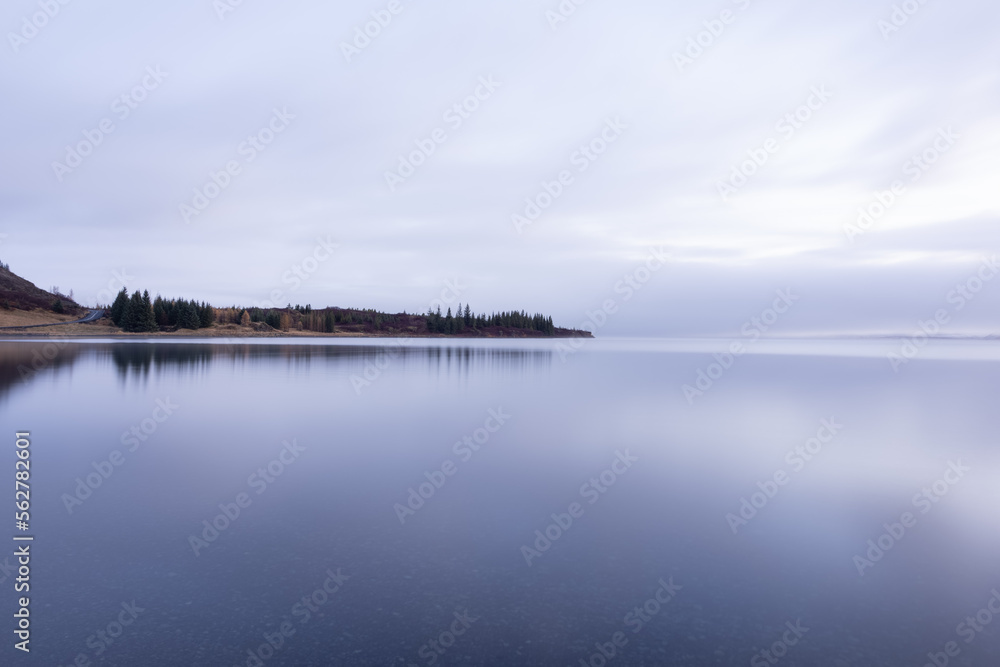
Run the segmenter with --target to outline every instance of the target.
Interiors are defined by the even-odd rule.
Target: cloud
[[[711,7],[648,2],[586,3],[553,29],[545,14],[559,5],[515,0],[500,7],[451,2],[428,5],[402,0],[401,10],[348,62],[343,50],[387,4],[337,5],[304,0],[283,5],[245,2],[220,20],[210,2],[154,7],[98,1],[65,5],[33,38],[4,52],[0,83],[9,94],[0,196],[3,259],[37,283],[71,285],[84,299],[104,288],[114,270],[124,267],[150,290],[222,302],[252,302],[327,233],[342,243],[342,252],[296,295],[304,302],[415,310],[429,302],[446,279],[459,276],[470,284],[468,299],[483,310],[519,307],[543,310],[572,325],[650,245],[671,247],[676,264],[608,329],[626,334],[721,331],[765,300],[773,285],[803,284],[824,295],[822,313],[796,326],[853,329],[902,325],[940,300],[937,289],[981,254],[997,251],[999,115],[996,24],[1000,8],[983,0],[926,5],[886,39],[877,24],[892,14],[892,2],[784,6],[746,0]],[[849,244],[843,229],[896,180],[906,180],[906,191],[864,236]],[[565,169],[575,180],[522,235],[510,218]],[[178,210],[234,159],[242,170],[189,226]],[[447,136],[393,193],[384,176],[439,127]],[[52,169],[106,117],[116,126],[61,183]],[[290,126],[248,162],[239,147],[266,127],[276,107],[296,115]],[[939,130],[950,126],[961,138],[913,182],[904,165],[931,147]],[[581,172],[572,158],[615,117],[629,128]],[[169,75],[123,118],[112,107],[156,65]],[[718,187],[773,138],[778,147],[725,202]],[[445,115],[474,93],[482,76],[502,83],[455,127]],[[0,9],[0,24],[16,35],[38,6],[17,1]],[[822,85],[832,94],[804,120],[787,123]],[[681,72],[674,56],[700,40],[708,46]],[[725,7],[734,17],[720,32],[716,21]]]

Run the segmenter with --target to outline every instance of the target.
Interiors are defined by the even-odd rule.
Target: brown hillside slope
[[[31,310],[37,308],[50,310],[55,302],[61,298],[68,314],[73,313],[79,309],[78,305],[66,297],[60,297],[37,287],[32,283],[15,274],[8,269],[0,267],[0,308],[9,309]]]

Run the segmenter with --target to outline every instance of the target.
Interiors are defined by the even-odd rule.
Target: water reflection
[[[57,373],[71,368],[84,351],[81,346],[56,342],[0,342],[0,400],[4,400],[13,387],[31,381],[40,375]]]
[[[292,369],[307,369],[318,363],[341,367],[360,380],[370,382],[391,369],[406,369],[432,373],[440,377],[467,377],[472,373],[510,376],[538,372],[549,367],[554,359],[552,350],[429,344],[410,339],[374,345],[340,344],[295,345],[248,343],[111,343],[46,342],[32,341],[0,343],[0,398],[19,382],[29,382],[40,375],[71,367],[85,358],[101,364],[111,361],[122,383],[132,380],[144,382],[152,376],[166,373],[199,374],[213,364],[227,364],[233,367],[253,367],[280,362]]]
[[[981,608],[1000,579],[997,483],[1000,468],[993,405],[1000,386],[991,346],[949,345],[894,374],[876,344],[795,344],[740,358],[691,404],[680,389],[716,358],[718,342],[593,342],[561,364],[554,346],[535,342],[349,341],[131,343],[81,342],[61,348],[39,372],[21,379],[17,368],[46,357],[45,342],[0,346],[0,370],[7,397],[1,408],[35,437],[32,477],[46,567],[35,588],[42,664],[69,664],[124,599],[149,610],[103,658],[107,665],[256,665],[246,657],[302,597],[340,567],[352,578],[266,665],[427,664],[417,651],[465,608],[479,619],[464,640],[435,664],[578,665],[625,626],[623,618],[670,578],[683,588],[613,660],[616,665],[746,665],[798,618],[811,630],[781,665],[923,665],[927,653],[950,639],[959,620]],[[907,511],[918,512],[911,498],[943,475],[954,460],[971,470],[872,567],[860,575],[854,559]],[[253,500],[210,546],[195,554],[189,541],[243,491]],[[279,455],[287,439],[305,448],[259,495],[255,480]],[[825,420],[844,425],[805,465],[787,457],[820,431]],[[995,664],[995,639],[984,635],[953,664]],[[585,510],[564,533],[548,528],[576,500]],[[620,450],[638,459],[621,478],[610,476]],[[595,481],[606,489],[593,504],[580,488]],[[64,494],[87,495],[70,513]],[[504,415],[502,428],[487,434],[493,415]],[[750,517],[734,531],[729,514]],[[528,565],[522,545],[541,552]],[[402,522],[396,504],[416,511]],[[548,548],[535,531],[552,534]]]

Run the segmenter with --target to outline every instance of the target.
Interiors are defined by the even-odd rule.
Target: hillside
[[[0,309],[7,310],[15,309],[28,311],[38,309],[46,310],[51,312],[54,304],[61,300],[67,314],[74,314],[81,310],[78,304],[65,296],[57,295],[37,287],[29,281],[11,272],[6,265],[0,263]]]
[[[0,264],[0,328],[13,329],[8,335],[48,336],[53,335],[187,335],[240,337],[247,336],[345,336],[525,338],[548,337],[593,337],[589,332],[555,327],[551,317],[519,311],[474,313],[467,304],[463,310],[459,303],[454,316],[450,307],[442,314],[441,309],[422,315],[404,313],[388,314],[376,310],[330,307],[314,310],[310,305],[280,308],[214,307],[207,303],[176,299],[150,298],[148,291],[128,293],[124,288],[108,311],[92,311],[85,323],[75,321],[85,315],[85,310],[67,296],[41,289]],[[64,324],[56,328],[26,328]]]

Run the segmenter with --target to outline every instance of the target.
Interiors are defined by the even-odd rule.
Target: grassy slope
[[[76,304],[66,298],[62,298],[66,311],[62,316],[51,311],[52,305],[59,297],[36,286],[32,283],[4,268],[0,268],[0,326],[19,326],[23,324],[37,324],[70,320],[79,318],[85,311]]]

